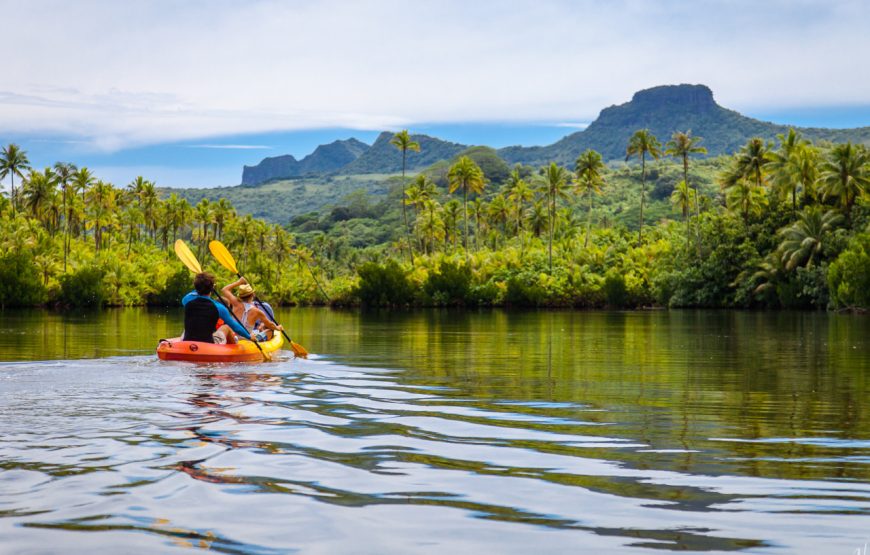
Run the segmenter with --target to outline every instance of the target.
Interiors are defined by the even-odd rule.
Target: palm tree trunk
[[[642,159],[642,190],[640,208],[640,216],[639,239],[639,247],[642,243],[642,237],[644,220],[643,213],[644,209],[645,191],[645,152],[642,151],[641,155]]]
[[[590,236],[592,220],[593,197],[591,192],[590,194],[589,211],[588,215],[587,230],[585,239],[584,244],[584,248],[588,248],[589,236]]]
[[[464,239],[464,245],[466,256],[466,260],[468,260],[468,228],[467,205],[467,185],[463,187],[464,199],[464,226],[465,230]]]
[[[404,225],[404,229],[406,240],[407,249],[408,249],[409,262],[413,265],[413,253],[412,248],[405,200],[406,182],[405,178],[406,170],[406,150],[408,149],[402,148],[402,195],[401,200]]]
[[[549,230],[548,253],[549,270],[552,272],[552,244],[553,240],[554,220],[554,195],[550,192],[550,206],[548,207],[549,219]]]

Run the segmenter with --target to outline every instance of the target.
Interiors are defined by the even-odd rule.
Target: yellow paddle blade
[[[303,358],[307,358],[309,354],[306,349],[294,341],[290,341],[290,346],[295,356]]]
[[[237,275],[239,274],[235,260],[224,245],[219,240],[212,240],[209,244],[209,250],[222,266]]]
[[[175,252],[184,265],[192,272],[196,274],[203,273],[199,262],[184,241],[178,238],[174,245]]]

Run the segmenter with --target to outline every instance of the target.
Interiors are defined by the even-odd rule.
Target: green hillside
[[[704,137],[704,144],[711,155],[732,153],[754,136],[773,141],[778,134],[787,133],[789,126],[760,121],[721,107],[714,100],[712,91],[704,85],[675,85],[657,87],[637,92],[628,103],[603,109],[598,118],[585,129],[567,136],[552,145],[540,147],[509,147],[499,150],[499,154],[509,162],[538,165],[554,161],[563,164],[572,163],[581,152],[590,148],[599,151],[606,160],[619,160],[625,158],[625,147],[631,134],[644,127],[664,141],[676,131],[691,130],[694,135]],[[814,141],[844,142],[849,141],[870,144],[870,127],[852,129],[795,128],[805,137]]]

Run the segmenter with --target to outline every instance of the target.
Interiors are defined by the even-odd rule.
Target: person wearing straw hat
[[[270,335],[265,330],[278,331],[283,331],[283,327],[274,323],[254,302],[255,293],[252,287],[242,276],[240,279],[225,286],[221,291],[221,295],[231,306],[233,312],[257,341],[270,339]],[[237,294],[232,292],[238,286]]]

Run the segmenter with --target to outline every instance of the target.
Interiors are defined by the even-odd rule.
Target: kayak
[[[157,355],[160,360],[168,360],[209,363],[220,362],[263,362],[263,356],[253,342],[244,339],[235,344],[219,344],[171,339],[161,341],[157,348]],[[283,335],[277,332],[272,339],[258,343],[264,352],[271,353],[280,349],[283,344]]]

